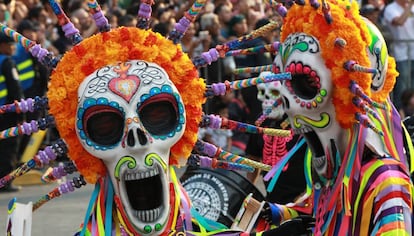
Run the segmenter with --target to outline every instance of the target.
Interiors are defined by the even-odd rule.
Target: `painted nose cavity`
[[[139,143],[142,146],[146,145],[148,141],[148,140],[145,134],[141,129],[137,128],[133,128],[129,130],[127,136],[127,144],[129,147],[133,147],[137,144]],[[133,131],[137,130],[136,131],[136,132]]]

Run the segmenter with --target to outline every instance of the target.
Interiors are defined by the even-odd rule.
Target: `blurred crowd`
[[[189,29],[183,37],[181,43],[182,49],[193,58],[215,46],[247,34],[271,21],[282,23],[282,18],[273,10],[260,0],[209,0],[196,21],[192,23]],[[360,13],[378,26],[389,45],[389,53],[396,58],[397,68],[400,73],[392,98],[402,117],[410,117],[414,112],[414,73],[414,13],[413,2],[406,0],[396,0],[389,2],[382,0],[364,0],[360,2],[361,8]],[[0,4],[0,22],[7,25],[21,33],[26,37],[40,44],[55,55],[63,55],[72,45],[58,25],[58,19],[54,14],[47,0],[3,0]],[[208,101],[204,108],[206,113],[216,113],[234,120],[253,124],[261,113],[261,105],[257,98],[257,89],[253,87],[248,89],[213,99]],[[230,80],[249,78],[258,75],[248,73],[235,75],[232,71],[236,68],[271,64],[274,56],[268,53],[254,55],[242,55],[220,59],[209,66],[200,69],[200,76],[205,79],[208,84]],[[26,97],[43,96],[47,89],[48,71],[27,54],[23,49],[16,46],[15,52],[10,53],[16,66],[21,86],[21,94],[13,99]],[[155,1],[150,28],[164,36],[173,30],[175,24],[183,15],[186,10],[192,5],[193,1],[175,0]],[[137,23],[137,14],[139,7],[139,1],[123,0],[100,0],[99,3],[112,27],[125,26],[130,26],[134,27]],[[85,38],[99,32],[89,12],[85,0],[62,0],[60,3],[66,14],[80,31],[81,35]],[[237,154],[244,154],[249,138],[246,134],[233,132],[217,133],[211,130],[201,130],[200,137]],[[279,40],[280,27],[266,35],[250,42],[246,47],[250,47],[267,44]],[[23,151],[28,140],[23,140],[20,150],[20,156]],[[29,120],[38,118],[41,114],[35,114],[35,116],[23,118]]]

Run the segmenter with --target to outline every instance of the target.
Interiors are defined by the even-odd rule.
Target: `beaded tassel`
[[[240,48],[243,44],[261,36],[276,29],[280,25],[276,22],[273,21],[261,27],[246,35],[239,38],[226,43],[222,45],[218,45],[214,48],[209,49],[209,51],[203,53],[199,56],[193,59],[193,64],[198,68],[209,65],[213,62],[218,60],[219,57],[225,57],[227,52]]]
[[[65,37],[69,39],[72,43],[73,45],[77,45],[79,43],[83,40],[81,35],[79,31],[70,20],[64,12],[60,5],[54,0],[49,0],[49,3],[54,13],[57,17],[58,18],[58,22],[65,34]]]
[[[377,112],[369,107],[362,99],[358,97],[354,97],[352,101],[353,101],[353,104],[359,108],[363,109],[365,112],[371,115],[375,118],[379,120],[380,120],[380,118]]]
[[[385,110],[386,109],[386,105],[385,104],[381,104],[374,101],[367,95],[363,92],[362,88],[354,81],[351,81],[350,83],[350,87],[349,87],[352,93],[359,97],[369,104],[371,106],[381,109]]]
[[[42,181],[46,183],[48,183],[58,180],[56,179],[60,179],[65,176],[69,174],[71,174],[77,171],[77,169],[75,165],[72,161],[68,161],[70,162],[61,163],[56,167],[50,167],[45,173],[42,177]]]
[[[273,71],[273,64],[269,64],[271,65],[268,65],[252,67],[238,68],[233,71],[234,74],[253,73],[259,73],[267,71]]]
[[[20,102],[16,100],[14,103],[0,106],[0,114],[9,113],[18,113],[16,114],[31,112],[37,111],[48,108],[48,100],[46,97],[42,97],[36,96],[35,98],[21,99]]]
[[[100,32],[108,32],[111,28],[111,27],[100,6],[96,0],[88,0],[87,3],[89,10],[89,11],[92,15],[95,22]]]
[[[204,6],[206,2],[206,0],[196,0],[193,4],[192,6],[184,15],[175,25],[175,27],[173,31],[171,31],[168,37],[174,44],[178,44],[185,33],[188,29],[190,25],[191,22],[194,22],[197,16],[200,12],[201,10]]]
[[[250,86],[255,86],[260,83],[265,83],[274,81],[289,80],[291,79],[291,73],[289,72],[285,72],[283,73],[273,74],[273,73],[269,75],[256,77],[245,79],[234,81],[231,82],[226,80],[224,83],[214,83],[210,85],[207,85],[206,96],[206,97],[215,96],[225,95],[227,93],[234,90],[239,90],[243,88],[252,87]]]
[[[260,169],[265,171],[269,171],[271,168],[271,166],[255,161],[249,159],[229,152],[224,151],[220,148],[215,146],[212,144],[199,140],[198,140],[195,145],[194,150],[199,153],[203,155],[206,155],[213,158],[219,158],[227,161],[230,162],[242,164],[250,166],[254,168]]]
[[[243,55],[258,54],[268,52],[272,53],[276,53],[279,49],[280,45],[280,42],[275,42],[271,44],[261,45],[249,48],[241,49],[234,50],[226,52],[225,55],[226,57],[231,56]]]
[[[374,74],[378,73],[378,70],[375,68],[370,68],[364,67],[360,65],[355,61],[351,60],[348,61],[344,63],[344,68],[349,71],[351,72],[355,72],[370,73]]]
[[[384,136],[384,133],[376,127],[373,125],[368,116],[365,115],[358,112],[355,115],[355,119],[362,125],[365,127],[372,129],[373,131],[382,136]]]
[[[40,150],[32,159],[25,163],[9,174],[5,176],[0,179],[0,188],[5,186],[17,177],[21,176],[29,171],[35,167],[42,167],[52,161],[59,157],[66,155],[67,151],[67,147],[65,143],[62,139],[58,139],[53,145],[47,146],[44,150]]]
[[[249,133],[256,134],[265,134],[271,136],[288,137],[291,135],[291,131],[287,130],[268,128],[259,127],[252,125],[232,120],[216,115],[204,115],[201,122],[199,126],[202,127],[209,127],[213,129],[227,129]]]
[[[282,3],[277,2],[273,0],[270,0],[269,2],[271,7],[276,10],[276,11],[280,16],[285,17],[286,17],[287,11],[287,10],[283,5]]]
[[[150,21],[152,13],[152,6],[154,3],[154,1],[152,0],[141,0],[139,8],[139,10],[137,18],[137,28],[144,29],[148,29],[150,24]]]
[[[30,52],[33,57],[34,57],[45,66],[50,69],[54,69],[56,67],[59,60],[55,57],[46,49],[42,48],[40,44],[36,44],[36,42],[30,40],[20,34],[12,29],[1,23],[0,24],[0,30],[6,35],[11,38],[16,42],[20,43],[24,48]]]
[[[198,166],[206,168],[219,168],[229,170],[236,170],[252,172],[254,171],[254,168],[253,168],[249,166],[237,163],[228,162],[209,157],[192,154],[191,154],[187,162],[189,166],[197,167]]]
[[[75,191],[75,188],[81,188],[81,187],[86,185],[86,181],[85,181],[83,176],[81,174],[79,177],[75,177],[71,180],[66,181],[66,182],[59,185],[59,186],[55,188],[47,194],[42,197],[37,201],[33,204],[33,211],[37,210],[40,207],[44,204],[51,200],[64,194],[69,193]]]
[[[333,20],[330,10],[330,6],[329,5],[326,1],[327,0],[322,0],[322,11],[324,15],[325,21],[329,24],[331,24]]]
[[[30,122],[25,122],[22,124],[15,127],[12,127],[7,129],[0,132],[0,140],[5,139],[12,137],[16,137],[25,134],[25,135],[29,135],[36,132],[40,130],[44,130],[49,127],[54,127],[55,125],[55,121],[53,117],[52,116],[48,116],[45,118],[41,118],[37,120],[33,120]]]

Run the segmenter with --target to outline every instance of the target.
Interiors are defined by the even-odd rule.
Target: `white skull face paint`
[[[170,148],[180,139],[184,132],[185,126],[184,106],[178,91],[164,70],[156,64],[137,60],[133,60],[115,65],[109,65],[97,70],[86,78],[78,89],[77,134],[83,146],[90,154],[103,160],[107,168],[115,189],[115,193],[119,195],[129,221],[140,234],[161,234],[167,224],[170,212],[169,165]]]
[[[281,83],[278,81],[272,81],[274,82],[265,83],[261,83],[257,85],[258,92],[257,96],[258,100],[262,102],[262,109],[267,118],[279,120],[282,119],[284,113],[282,105],[278,105],[278,102],[281,97],[280,95]],[[271,74],[271,72],[263,72],[259,75],[262,76],[266,76]]]
[[[331,73],[325,65],[325,61],[322,57],[318,40],[313,36],[302,33],[296,33],[288,36],[284,42],[280,46],[278,55],[275,59],[274,63],[278,70],[292,73],[292,80],[282,82],[281,93],[283,97],[283,104],[285,111],[289,117],[293,129],[295,133],[304,134],[307,142],[313,153],[312,163],[314,168],[319,175],[326,175],[329,165],[327,156],[333,156],[325,151],[331,152],[331,138],[337,143],[341,137],[341,129],[339,125],[336,121],[336,114],[334,105],[332,102],[333,84],[331,78]]]
[[[368,31],[371,37],[371,44],[368,46],[367,51],[368,56],[371,63],[370,67],[378,70],[378,73],[373,74],[372,79],[371,90],[373,93],[381,91],[383,87],[385,82],[388,65],[388,51],[385,40],[382,35],[378,28],[371,22],[365,18],[363,18],[368,27]]]

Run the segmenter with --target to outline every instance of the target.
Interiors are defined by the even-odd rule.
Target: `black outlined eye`
[[[83,118],[83,124],[85,132],[88,138],[94,142],[99,145],[108,146],[113,145],[117,143],[121,140],[123,132],[124,124],[124,118],[122,113],[118,110],[110,106],[103,105],[99,105],[88,108],[85,112]]]
[[[139,108],[138,114],[146,130],[150,133],[154,135],[165,135],[171,132],[177,127],[178,123],[178,114],[177,103],[175,99],[172,95],[168,94],[160,94],[150,98],[143,103]]]

